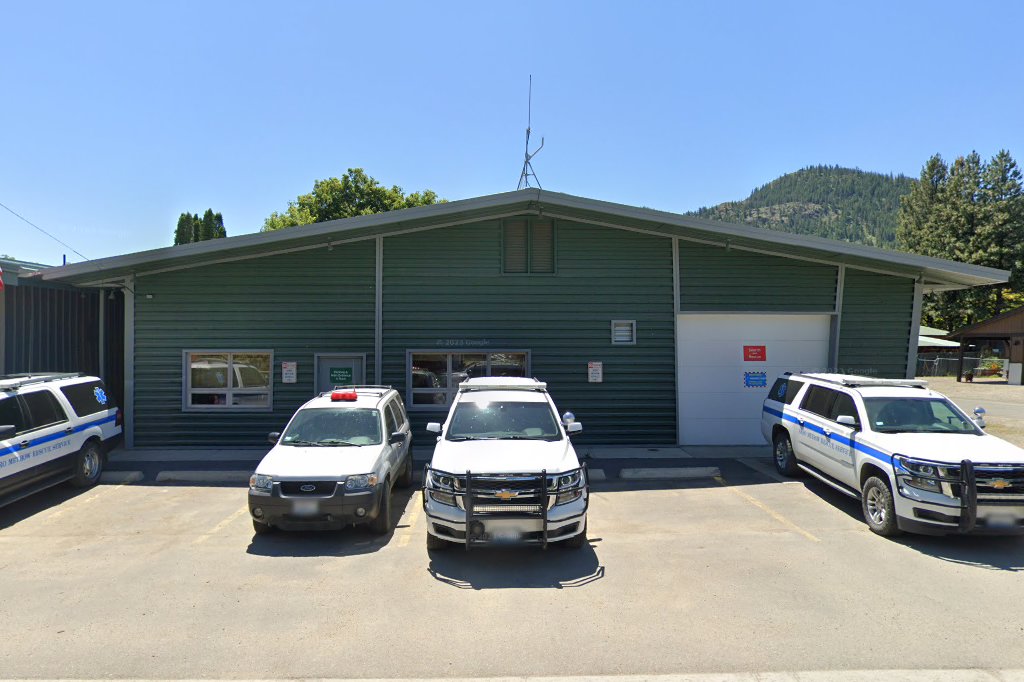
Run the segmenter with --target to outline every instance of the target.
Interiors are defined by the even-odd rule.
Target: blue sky
[[[950,158],[975,150],[988,158],[1003,147],[1024,163],[1024,59],[1019,40],[1024,4],[1012,2],[700,3],[584,2],[430,3],[257,2],[65,3],[4,1],[0,5],[0,201],[92,258],[170,245],[180,212],[221,211],[230,236],[259,230],[266,215],[311,189],[313,182],[360,166],[383,183],[459,199],[515,189],[522,163],[528,76],[533,74],[533,132],[547,142],[533,164],[544,189],[678,212],[745,197],[754,187],[810,164],[833,164],[915,176],[933,152]],[[0,208],[0,253],[49,264],[79,258]]]

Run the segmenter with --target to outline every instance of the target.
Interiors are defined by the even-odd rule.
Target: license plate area
[[[495,543],[515,543],[521,541],[523,536],[521,532],[515,529],[503,528],[497,528],[487,533],[491,541]]]
[[[319,500],[294,500],[292,504],[292,514],[296,516],[305,516],[303,517],[314,516],[320,513]]]
[[[1016,527],[1018,525],[1016,516],[1009,514],[990,514],[985,519],[985,525],[990,528],[997,529],[1007,529]]]

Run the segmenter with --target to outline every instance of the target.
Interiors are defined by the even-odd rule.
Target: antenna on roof
[[[541,145],[531,154],[529,151],[529,145],[531,132],[532,112],[532,73],[529,78],[528,113],[528,125],[526,131],[525,158],[517,189],[519,190],[530,187],[531,176],[539,189],[541,186],[532,166],[531,160],[544,147],[544,138],[542,137]]]

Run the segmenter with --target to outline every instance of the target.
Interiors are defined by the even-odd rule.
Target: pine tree
[[[182,213],[179,217],[174,235],[174,245],[185,244],[193,241],[193,229],[192,216],[187,213]]]

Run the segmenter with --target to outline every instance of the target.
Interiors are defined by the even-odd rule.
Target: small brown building
[[[948,336],[960,342],[960,369],[958,380],[962,377],[964,350],[971,344],[981,344],[987,342],[1004,342],[1007,349],[1007,379],[1009,384],[1022,385],[1022,368],[1024,368],[1024,307],[1020,307],[984,321],[959,329]]]

